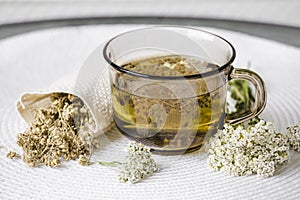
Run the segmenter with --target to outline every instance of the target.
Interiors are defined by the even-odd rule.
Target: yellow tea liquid
[[[117,79],[112,86],[112,100],[114,112],[114,121],[121,132],[128,137],[150,147],[155,153],[169,154],[178,153],[184,151],[192,151],[198,149],[203,143],[206,136],[215,133],[219,127],[223,126],[225,114],[224,110],[226,94],[226,87],[225,82],[213,90],[208,89],[215,87],[213,82],[220,82],[220,79],[206,81],[203,79],[192,79],[190,83],[186,79],[182,85],[179,81],[173,85],[170,83],[166,85],[164,81],[144,84],[139,83],[138,81],[123,74],[119,74],[116,78]],[[166,56],[162,57],[152,57],[133,61],[122,66],[126,69],[143,74],[163,76],[183,76],[195,74],[216,69],[219,66],[205,62],[193,57],[175,56]],[[189,88],[195,95],[190,96]],[[188,97],[184,96],[185,92],[189,93]]]

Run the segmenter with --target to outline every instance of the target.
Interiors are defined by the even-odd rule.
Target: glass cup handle
[[[238,117],[239,113],[233,114],[227,114],[225,119],[226,123],[229,123],[234,125],[238,124],[255,117],[261,113],[264,109],[266,105],[266,90],[265,85],[262,79],[259,75],[252,71],[247,69],[244,69],[232,68],[231,72],[229,76],[229,80],[234,79],[246,80],[251,82],[254,86],[256,90],[255,101],[253,106],[252,104],[251,110],[243,116],[239,116]]]

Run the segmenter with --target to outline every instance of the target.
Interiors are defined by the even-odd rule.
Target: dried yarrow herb
[[[9,151],[7,154],[7,158],[12,159],[17,158],[18,157],[17,153],[13,151]]]
[[[22,158],[24,162],[33,167],[39,164],[44,164],[47,166],[54,167],[60,165],[62,160],[74,160],[79,159],[79,163],[83,165],[87,164],[90,156],[92,153],[93,147],[97,145],[95,142],[91,129],[96,125],[89,111],[81,99],[70,94],[64,93],[55,93],[50,96],[51,104],[45,108],[40,108],[35,111],[34,122],[30,124],[28,129],[24,133],[20,133],[17,138],[17,143],[24,151]]]

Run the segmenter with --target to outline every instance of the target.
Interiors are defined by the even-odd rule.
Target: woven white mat
[[[98,26],[72,27],[46,30],[29,33],[13,37],[0,41],[0,168],[0,199],[161,199],[300,199],[300,153],[291,152],[291,160],[289,164],[279,170],[276,176],[266,179],[259,179],[254,176],[246,177],[232,177],[215,172],[208,168],[205,155],[200,155],[196,153],[184,155],[180,157],[155,156],[161,166],[162,170],[146,180],[134,185],[118,183],[116,171],[109,168],[97,165],[82,167],[74,161],[64,162],[62,166],[54,169],[46,167],[29,168],[20,160],[10,160],[6,158],[6,154],[10,149],[22,153],[21,149],[16,144],[16,135],[25,129],[26,125],[17,113],[15,105],[16,101],[23,92],[36,90],[47,87],[51,83],[65,74],[78,69],[90,52],[99,44],[116,34],[137,27],[132,25],[104,25]],[[264,119],[274,122],[279,130],[284,131],[286,126],[300,122],[300,93],[299,89],[300,81],[299,77],[300,71],[300,49],[234,32],[209,28],[202,28],[223,36],[235,45],[237,52],[237,59],[234,64],[237,67],[245,67],[250,60],[252,69],[260,74],[266,82],[268,91],[268,104],[262,115]],[[119,160],[126,154],[122,151],[127,142],[114,128],[107,137],[102,137],[102,146],[92,159],[106,161]]]

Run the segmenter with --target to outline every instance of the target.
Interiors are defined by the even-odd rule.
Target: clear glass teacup
[[[255,73],[246,69],[236,69],[231,65],[235,58],[235,51],[233,46],[226,40],[219,36],[208,32],[186,27],[168,26],[157,26],[159,27],[144,28],[124,33],[113,38],[106,43],[103,52],[104,57],[110,65],[110,78],[112,94],[113,117],[116,125],[122,134],[131,139],[149,146],[155,153],[168,154],[176,154],[193,151],[199,149],[207,138],[223,127],[225,121],[234,124],[239,123],[256,116],[264,109],[266,102],[266,95],[263,80]],[[256,89],[256,100],[249,112],[239,114],[234,116],[226,115],[225,108],[228,82],[232,79],[241,79],[250,81]]]

